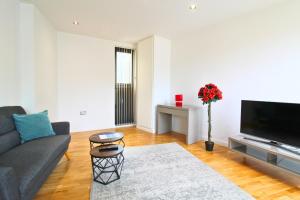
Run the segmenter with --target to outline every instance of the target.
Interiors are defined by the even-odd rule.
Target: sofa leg
[[[67,160],[70,160],[70,158],[67,152],[64,153],[64,154]]]

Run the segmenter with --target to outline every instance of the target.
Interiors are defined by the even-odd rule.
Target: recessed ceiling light
[[[197,5],[195,4],[190,4],[189,7],[190,10],[195,10],[197,7]]]
[[[76,20],[74,20],[73,23],[75,25],[79,25],[79,22]]]

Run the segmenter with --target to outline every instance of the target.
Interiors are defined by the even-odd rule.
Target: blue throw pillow
[[[13,114],[13,116],[15,123],[17,131],[20,133],[21,141],[22,144],[28,141],[38,138],[44,137],[51,136],[55,135],[55,133],[48,117],[48,111],[44,111],[39,113],[26,115]]]

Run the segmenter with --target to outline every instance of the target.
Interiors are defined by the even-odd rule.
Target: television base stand
[[[297,148],[282,144],[275,141],[268,141],[256,139],[246,137],[242,137],[246,140],[248,140],[256,142],[265,144],[274,146],[290,152],[296,154],[300,156],[300,152]],[[298,150],[295,150],[296,149]]]
[[[231,150],[240,154],[243,156],[265,164],[270,166],[273,168],[278,169],[296,176],[300,178],[300,156],[299,154],[286,149],[284,145],[271,143],[266,141],[249,138],[245,138],[242,136],[238,136],[234,137],[229,137],[229,147]]]

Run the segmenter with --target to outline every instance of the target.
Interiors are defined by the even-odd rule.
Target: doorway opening
[[[135,50],[117,47],[115,49],[115,66],[116,70],[115,79],[115,125],[119,126],[122,125],[129,125],[134,123],[134,86],[133,71],[134,55],[134,51]]]

